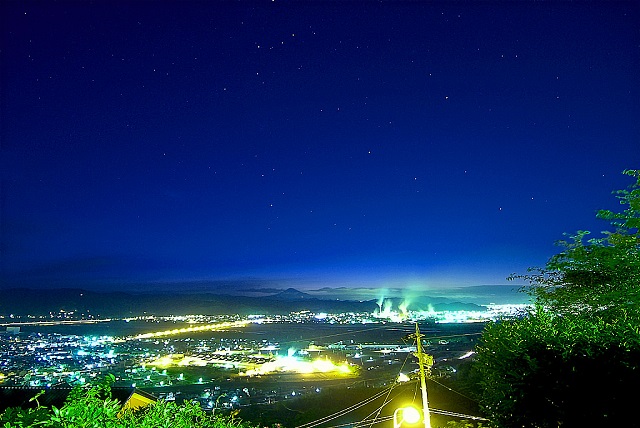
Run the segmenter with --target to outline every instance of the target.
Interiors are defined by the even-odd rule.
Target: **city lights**
[[[204,325],[174,329],[141,334],[136,335],[127,339],[134,340],[156,338],[198,332],[211,331],[223,329],[236,328],[245,326],[252,321],[244,320],[246,321],[226,322],[208,325]]]
[[[318,359],[311,361],[300,360],[292,356],[288,356],[275,359],[275,361],[267,362],[253,369],[248,370],[240,375],[249,376],[264,375],[272,373],[283,372],[287,372],[303,374],[322,373],[330,373],[336,375],[348,375],[353,373],[347,364],[337,364],[327,359]]]

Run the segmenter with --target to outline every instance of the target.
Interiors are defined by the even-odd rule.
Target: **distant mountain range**
[[[45,289],[12,288],[0,290],[0,316],[19,315],[46,315],[62,311],[80,314],[91,314],[102,318],[136,316],[147,314],[161,315],[212,314],[285,314],[293,311],[308,310],[315,312],[337,313],[342,312],[373,312],[379,309],[378,302],[374,300],[363,301],[319,299],[308,294],[292,288],[264,297],[249,297],[207,293],[187,294],[182,293],[168,294],[133,294],[122,292],[98,292],[72,288],[54,289]],[[413,301],[409,309],[458,310],[485,310],[483,306],[470,303],[463,303],[441,297],[432,298],[422,297]],[[396,309],[402,302],[402,298],[389,298],[384,301]]]
[[[305,300],[319,300],[307,293],[302,292],[293,288],[288,288],[288,289],[270,296],[266,296],[265,298],[272,300],[298,301]]]

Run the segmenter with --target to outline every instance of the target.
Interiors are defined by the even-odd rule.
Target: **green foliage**
[[[191,427],[206,428],[215,428],[238,427],[243,425],[239,422],[236,422],[206,413],[201,408],[199,404],[186,402],[181,405],[177,405],[173,402],[166,402],[162,401],[151,405],[139,411],[125,411],[121,416],[119,420],[123,425],[117,425],[122,426],[146,428],[166,427],[167,428],[187,428]]]
[[[24,410],[17,408],[10,408],[5,410],[0,416],[0,427],[6,428],[13,427],[23,427],[40,426],[50,419],[50,411],[46,408],[38,406],[37,408]]]
[[[604,219],[610,221],[617,229],[616,233],[612,235],[610,243],[614,245],[638,245],[638,230],[640,227],[640,170],[627,170],[622,173],[631,177],[635,177],[636,182],[626,190],[621,190],[614,192],[619,200],[621,205],[627,205],[627,207],[622,213],[617,213],[607,210],[601,210],[597,213],[598,218]]]
[[[628,189],[614,192],[625,209],[618,213],[607,210],[598,211],[597,217],[608,221],[615,230],[602,232],[601,238],[588,239],[589,231],[580,231],[557,243],[562,249],[559,253],[551,257],[544,268],[533,268],[528,275],[515,275],[510,278],[526,279],[530,283],[527,291],[534,296],[537,301],[555,313],[576,314],[616,317],[621,313],[632,314],[640,314],[640,235],[638,229],[640,222],[640,170],[628,170],[623,173],[637,179]]]
[[[107,376],[104,381],[88,389],[75,391],[63,406],[59,409],[40,406],[34,409],[19,409],[11,408],[0,414],[0,428],[17,427],[90,428],[228,428],[244,428],[246,424],[206,413],[197,403],[186,403],[179,405],[173,402],[160,401],[137,410],[123,409],[123,404],[111,398],[110,386],[115,378],[111,376]]]
[[[478,423],[474,423],[467,420],[463,420],[461,421],[448,421],[445,427],[446,428],[482,428],[486,426],[479,422]]]
[[[626,420],[636,398],[630,393],[640,380],[640,327],[631,317],[611,321],[575,316],[557,316],[539,308],[540,312],[532,313],[521,319],[490,324],[484,332],[477,350],[476,364],[481,376],[482,393],[481,402],[490,419],[499,427],[521,426],[526,427],[587,426],[612,426]]]
[[[627,421],[635,403],[632,393],[640,380],[640,233],[640,170],[623,172],[637,180],[626,190],[614,192],[625,209],[618,213],[602,209],[597,216],[610,222],[614,230],[602,232],[601,237],[588,239],[589,232],[581,231],[558,243],[562,251],[549,259],[544,268],[531,269],[528,274],[511,277],[529,280],[526,289],[534,298],[536,307],[520,318],[489,324],[483,333],[473,368],[475,379],[480,379],[480,401],[488,416],[496,427],[513,427],[630,426]]]

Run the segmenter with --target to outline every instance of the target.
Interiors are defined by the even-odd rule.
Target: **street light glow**
[[[419,410],[412,406],[405,406],[407,407],[402,407],[395,410],[393,416],[393,424],[394,428],[399,428],[405,425],[414,425],[418,423],[422,420],[422,415]]]
[[[420,413],[415,407],[410,406],[404,408],[402,416],[404,421],[410,424],[413,424],[419,422],[421,418],[421,414]]]

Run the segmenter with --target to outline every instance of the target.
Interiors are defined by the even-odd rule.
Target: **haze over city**
[[[177,2],[2,2],[2,124],[1,287],[74,287],[102,291],[188,290],[233,293],[275,292],[292,287],[322,296],[374,299],[385,291],[456,294],[471,286],[508,284],[505,277],[545,263],[564,233],[584,229],[598,232],[607,226],[595,218],[596,210],[618,206],[610,192],[630,184],[620,171],[636,166],[640,157],[639,132],[640,39],[637,2]]]

